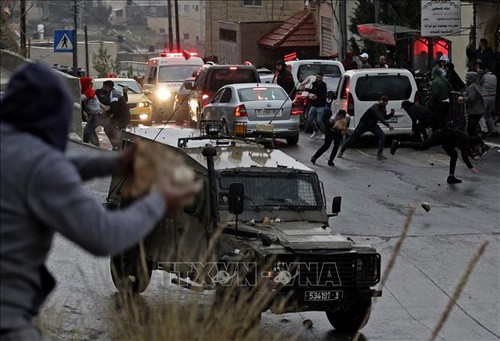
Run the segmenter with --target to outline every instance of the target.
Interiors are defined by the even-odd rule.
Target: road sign
[[[73,34],[73,30],[54,30],[54,52],[58,53],[67,52],[73,52],[73,39],[74,35]]]

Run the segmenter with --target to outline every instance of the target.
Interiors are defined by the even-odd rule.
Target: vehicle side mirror
[[[333,198],[332,205],[332,212],[333,216],[339,215],[338,214],[341,210],[341,196],[337,196]]]
[[[242,183],[232,183],[229,187],[229,197],[228,195],[229,206],[228,208],[230,213],[235,214],[240,214],[243,212],[244,194],[244,187]]]
[[[185,85],[185,89],[188,90],[192,90],[193,88],[193,82],[186,82]]]

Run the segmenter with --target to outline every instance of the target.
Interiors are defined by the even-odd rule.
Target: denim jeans
[[[381,128],[377,124],[368,126],[360,122],[355,129],[351,135],[341,148],[341,154],[343,154],[347,148],[351,147],[351,146],[359,136],[368,131],[374,134],[378,139],[378,145],[377,156],[381,156],[383,154],[383,150],[385,143],[385,135]]]
[[[325,108],[324,106],[320,107],[311,106],[309,110],[308,117],[308,127],[309,125],[312,129],[312,130],[316,132],[322,133],[326,130],[322,121]]]

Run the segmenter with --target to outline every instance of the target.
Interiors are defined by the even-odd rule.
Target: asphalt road
[[[360,340],[428,340],[469,262],[480,245],[485,241],[489,242],[437,339],[459,341],[500,339],[500,271],[499,239],[500,153],[497,147],[492,149],[476,164],[481,173],[473,175],[459,159],[456,176],[465,181],[458,185],[447,185],[448,158],[437,148],[424,153],[401,149],[392,157],[386,149],[388,160],[378,161],[375,157],[376,151],[370,139],[353,149],[349,149],[333,168],[326,165],[327,155],[318,160],[316,166],[309,164],[310,155],[321,145],[321,140],[312,140],[303,133],[299,145],[292,147],[284,146],[283,150],[318,172],[323,182],[328,202],[337,194],[343,197],[342,210],[339,216],[331,219],[332,232],[352,237],[356,241],[371,241],[382,255],[382,270],[386,267],[403,227],[410,205],[417,208],[399,255],[383,290],[383,296],[375,302],[369,323],[362,331]],[[40,322],[46,333],[61,339],[105,340],[118,337],[113,326],[116,319],[116,292],[111,281],[107,259],[94,257],[62,238],[57,237],[48,264],[59,284],[42,311]],[[340,340],[351,340],[352,336],[335,332],[323,313],[315,312],[278,315],[264,312],[258,334],[259,339]],[[152,310],[157,307],[186,305],[193,301],[203,314],[209,313],[212,292],[195,293],[169,284],[168,275],[156,270],[149,287],[141,296],[140,303],[144,309]],[[100,202],[104,202],[109,184],[107,178],[88,182],[85,187]],[[68,154],[93,152],[94,148],[70,142]],[[302,322],[309,319],[314,323],[311,329],[304,329]],[[419,206],[424,202],[430,203],[431,209],[428,213]]]

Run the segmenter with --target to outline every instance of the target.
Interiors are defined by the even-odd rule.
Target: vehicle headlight
[[[141,120],[147,120],[149,117],[149,115],[147,114],[140,114],[139,117]]]
[[[148,102],[139,102],[137,105],[138,108],[150,107],[148,106],[152,105]]]
[[[372,285],[376,284],[380,279],[380,254],[373,254],[371,255],[360,255],[356,262],[356,278],[358,283],[366,283]]]
[[[171,97],[171,93],[168,89],[164,88],[159,88],[156,94],[157,98],[160,100],[165,100]]]

